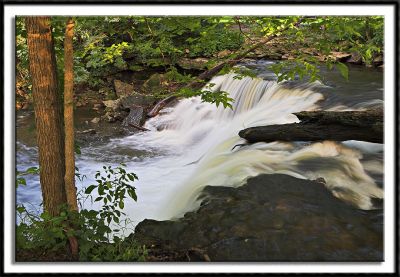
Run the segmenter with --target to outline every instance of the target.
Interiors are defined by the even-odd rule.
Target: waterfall
[[[353,145],[374,145],[376,151],[383,151],[382,145],[358,142],[340,142],[326,141],[313,143],[305,142],[285,142],[257,143],[249,145],[237,135],[240,130],[248,127],[299,122],[293,113],[318,109],[319,104],[325,97],[317,89],[324,85],[316,82],[311,84],[286,87],[273,81],[247,77],[238,80],[234,74],[220,75],[211,80],[214,90],[226,91],[234,100],[233,109],[217,107],[213,104],[203,103],[199,97],[181,100],[175,107],[165,109],[161,115],[148,121],[145,126],[153,131],[144,135],[148,146],[161,147],[176,157],[174,162],[179,163],[184,178],[165,191],[165,193],[160,200],[157,218],[164,219],[181,216],[186,212],[194,209],[199,206],[198,197],[205,186],[229,186],[236,187],[244,184],[247,178],[265,173],[270,174],[278,173],[306,179],[324,178],[328,189],[337,197],[362,209],[373,209],[371,198],[383,199],[383,191],[365,171],[361,162],[363,151]],[[382,174],[383,170],[381,162],[376,170]]]
[[[82,155],[77,155],[77,166],[86,177],[82,182],[77,180],[78,190],[95,182],[94,177],[97,170],[102,170],[102,165],[116,165],[121,162],[127,163],[127,171],[136,173],[139,179],[132,184],[137,188],[138,202],[126,201],[125,208],[128,218],[136,224],[146,218],[161,220],[182,216],[185,212],[196,209],[199,205],[198,197],[205,186],[228,186],[237,187],[244,184],[249,177],[261,174],[285,174],[300,178],[311,179],[324,178],[328,189],[337,197],[361,209],[372,209],[377,202],[372,198],[382,199],[383,145],[358,141],[335,142],[331,141],[313,142],[277,142],[248,144],[237,135],[239,131],[248,127],[298,122],[295,112],[320,109],[329,110],[359,110],[382,104],[381,93],[376,87],[358,86],[342,91],[343,86],[339,89],[318,83],[300,84],[296,82],[279,84],[258,78],[249,78],[237,79],[234,74],[214,77],[210,82],[216,84],[211,88],[217,91],[226,91],[235,100],[231,109],[204,102],[198,97],[180,100],[175,106],[163,109],[159,116],[149,119],[145,125],[150,131],[112,139],[108,142],[88,144],[81,147]],[[17,193],[17,202],[36,207],[42,202],[38,175],[27,175],[27,186],[19,186]],[[17,146],[17,169],[22,171],[32,166],[37,166],[37,147],[18,141]],[[32,133],[19,131],[19,139],[26,139]],[[92,204],[85,202],[88,208],[98,208],[99,202]]]

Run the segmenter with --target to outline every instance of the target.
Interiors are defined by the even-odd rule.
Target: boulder
[[[267,53],[265,57],[269,59],[275,60],[279,60],[282,59],[282,55],[280,53],[276,52],[271,52]]]
[[[91,123],[98,124],[99,123],[101,119],[98,117],[96,117],[92,119],[91,122]]]
[[[345,62],[351,58],[352,56],[352,54],[343,52],[340,52],[332,51],[328,57],[334,60],[335,61],[341,62]]]
[[[112,111],[116,111],[120,109],[121,104],[120,103],[120,99],[116,99],[118,100],[107,100],[103,101],[103,103],[106,108],[106,110]]]
[[[217,53],[217,57],[219,58],[223,58],[228,56],[233,53],[232,52],[232,51],[225,49],[227,50],[223,50]]]
[[[103,108],[104,108],[104,104],[102,103],[95,103],[93,106],[93,110],[99,110]]]
[[[110,123],[116,122],[118,120],[113,116],[115,115],[111,112],[106,112],[106,114],[101,117],[101,118]]]
[[[114,83],[115,92],[118,98],[124,96],[131,95],[134,91],[134,86],[130,84],[122,82],[122,81],[116,79],[115,78]]]
[[[198,58],[191,59],[189,58],[181,58],[177,63],[181,68],[186,69],[205,70],[209,61],[209,59],[200,57]],[[218,53],[218,55],[222,54],[223,55],[228,55],[231,53],[226,52],[227,50],[225,52],[221,51],[223,52]]]
[[[186,213],[183,218],[169,221],[144,220],[136,226],[135,233],[129,237],[147,246],[150,257],[161,254],[185,253],[194,249],[214,262],[253,261],[344,261],[348,262],[363,261],[383,261],[383,210],[362,211],[336,198],[320,178],[316,181],[306,180],[280,174],[265,174],[248,179],[245,185],[238,188],[226,187],[205,187],[199,200],[202,201],[198,210]],[[179,259],[188,261],[189,257],[182,255]]]
[[[293,60],[296,58],[291,54],[287,53],[281,56],[283,57],[280,57],[284,60]]]
[[[131,106],[130,109],[130,111],[127,117],[123,120],[122,125],[124,127],[137,126],[141,126],[144,124],[146,117],[146,115],[144,111],[144,108],[140,106]]]
[[[301,48],[300,51],[306,54],[313,56],[317,54],[318,54],[316,50],[312,48]]]
[[[148,106],[153,105],[156,100],[156,99],[153,95],[149,95],[137,93],[136,92],[131,95],[122,97],[119,99],[121,108],[125,109],[129,109],[133,106],[140,106],[144,107]]]
[[[153,94],[154,93],[160,92],[163,90],[162,85],[163,83],[166,79],[164,75],[165,74],[163,74],[156,73],[152,75],[145,81],[143,85],[143,89],[148,92]]]
[[[127,112],[123,111],[119,112],[115,112],[113,115],[114,119],[117,121],[123,121],[126,117],[128,114]]]
[[[373,62],[374,66],[378,66],[377,67],[383,64],[384,60],[383,59],[383,55],[380,55],[376,57],[373,59]]]
[[[358,52],[354,52],[352,53],[351,54],[350,60],[349,58],[347,61],[348,63],[357,64],[359,65],[362,64],[363,60],[362,62],[362,57]]]

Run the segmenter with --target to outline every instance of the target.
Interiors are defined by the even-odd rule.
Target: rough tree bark
[[[26,17],[25,23],[26,23],[29,58],[29,66],[32,82],[32,92],[33,96],[39,154],[40,179],[44,208],[44,210],[53,216],[58,215],[60,206],[66,203],[66,196],[64,184],[64,175],[65,169],[63,131],[63,126],[61,106],[61,101],[57,85],[56,61],[55,56],[52,35],[49,23],[50,17]]]
[[[294,113],[302,121],[299,123],[253,127],[239,131],[239,136],[252,143],[259,142],[286,141],[311,141],[332,140],[336,141],[355,140],[379,143],[383,143],[383,109],[380,108],[367,111],[352,111],[336,112],[324,111],[306,112]]]
[[[206,81],[208,81],[219,72],[226,66],[233,66],[241,61],[246,58],[247,54],[255,50],[276,38],[278,36],[276,33],[264,38],[263,38],[258,42],[249,48],[235,55],[234,58],[220,63],[214,67],[202,73],[193,81],[187,85],[182,87],[187,87],[193,89],[198,89],[203,87]],[[163,108],[168,104],[177,99],[177,96],[173,95],[158,102],[153,108],[147,115],[147,117],[153,117],[158,115],[159,111]],[[288,29],[292,25],[289,25],[279,31],[281,33]]]
[[[74,123],[73,100],[73,84],[74,80],[73,63],[73,46],[74,24],[72,18],[67,19],[64,42],[64,113],[65,135],[65,174],[64,178],[65,182],[65,187],[68,205],[71,210],[78,211],[75,183],[75,173],[74,138]]]
[[[70,210],[78,212],[77,195],[76,196],[75,178],[74,127],[73,94],[74,73],[73,68],[73,47],[74,25],[72,18],[67,18],[64,42],[64,105],[65,151],[65,174],[64,178],[65,184],[65,188],[68,206]],[[68,239],[72,256],[77,260],[79,253],[79,247],[77,239],[73,236],[69,236]],[[70,228],[75,228],[75,226],[70,226]]]

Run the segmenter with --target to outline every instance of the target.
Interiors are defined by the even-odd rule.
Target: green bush
[[[77,238],[79,246],[79,261],[144,261],[147,254],[146,247],[138,245],[135,241],[122,239],[116,235],[131,231],[129,219],[125,218],[124,208],[126,199],[137,200],[135,189],[130,183],[138,179],[134,173],[126,172],[122,163],[119,167],[103,166],[104,171],[95,173],[96,184],[91,185],[79,193],[80,207],[88,199],[93,199],[92,195],[95,190],[98,195],[93,202],[101,202],[103,206],[98,210],[81,209],[79,212],[69,211],[66,205],[62,207],[59,215],[54,217],[45,212],[38,215],[29,211],[23,206],[17,206],[17,212],[20,222],[16,227],[16,245],[18,251],[24,250],[33,251],[39,255],[47,253],[58,253],[66,249],[69,236]],[[79,180],[84,178],[78,174]]]

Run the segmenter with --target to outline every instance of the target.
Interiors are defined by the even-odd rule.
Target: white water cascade
[[[199,206],[198,197],[205,186],[229,186],[236,187],[245,183],[247,178],[261,174],[285,174],[300,178],[313,179],[324,178],[327,186],[335,196],[361,209],[373,209],[376,202],[372,198],[383,199],[383,191],[381,182],[383,173],[383,145],[357,141],[335,142],[331,141],[286,143],[280,142],[248,144],[237,135],[239,131],[248,127],[298,122],[295,112],[318,109],[335,110],[363,109],[383,102],[379,99],[379,91],[375,94],[369,94],[367,85],[361,89],[367,97],[357,96],[356,101],[343,101],[339,96],[344,94],[354,97],[350,92],[325,86],[320,83],[304,84],[278,84],[274,81],[268,81],[258,78],[235,79],[233,73],[215,78],[210,82],[215,84],[213,89],[228,92],[235,101],[232,110],[201,102],[200,98],[182,99],[175,107],[162,109],[160,115],[147,121],[145,126],[149,131],[113,139],[107,143],[88,144],[81,148],[82,154],[77,156],[77,166],[87,177],[83,182],[77,181],[78,188],[88,186],[96,181],[93,178],[97,170],[101,171],[103,165],[116,165],[121,162],[127,163],[127,171],[136,173],[139,179],[132,184],[137,188],[138,202],[126,201],[125,212],[135,225],[145,218],[163,220],[179,217]],[[39,179],[37,175],[28,176],[28,186],[23,186],[18,189],[17,202],[26,204],[30,207],[38,207],[41,199]],[[18,142],[18,170],[22,171],[32,166],[37,166],[37,147]],[[85,206],[96,209],[97,201],[93,207],[86,201]]]
[[[129,207],[129,213],[139,221],[145,218],[166,219],[182,216],[185,212],[195,209],[200,204],[196,200],[205,186],[229,186],[236,187],[242,185],[249,177],[264,173],[271,174],[277,173],[290,175],[299,178],[315,179],[321,177],[325,179],[326,185],[335,196],[362,209],[373,209],[371,198],[383,199],[383,191],[366,172],[361,161],[363,153],[360,149],[365,148],[365,144],[376,152],[383,151],[383,145],[358,142],[343,143],[328,141],[314,143],[302,142],[286,143],[278,142],[243,145],[247,143],[237,135],[239,131],[247,127],[298,122],[295,112],[318,109],[318,102],[323,100],[323,95],[315,91],[323,84],[317,83],[303,85],[289,89],[272,81],[246,77],[240,80],[234,78],[233,73],[215,78],[210,82],[215,84],[214,89],[228,92],[235,101],[232,109],[217,108],[214,104],[203,103],[200,98],[183,99],[173,108],[167,108],[158,116],[149,120],[146,125],[151,131],[112,141],[108,147],[132,146],[136,149],[157,149],[162,152],[162,156],[138,162],[133,161],[127,164],[140,177],[137,186],[138,202]],[[379,173],[383,173],[383,165],[378,160],[372,168]]]

